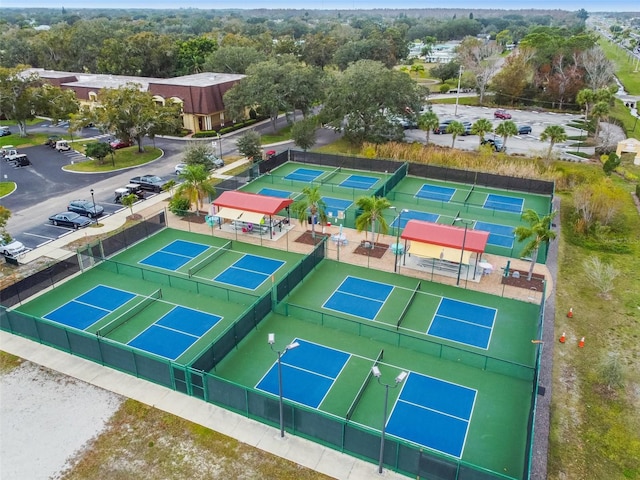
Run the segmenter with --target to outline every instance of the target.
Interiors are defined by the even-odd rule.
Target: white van
[[[56,141],[55,148],[58,151],[69,151],[71,148],[67,140],[58,140],[60,141]]]

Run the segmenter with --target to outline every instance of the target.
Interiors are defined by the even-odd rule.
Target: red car
[[[513,117],[507,111],[502,109],[499,109],[494,112],[494,118],[503,119],[510,119]]]
[[[117,140],[110,142],[110,144],[111,148],[115,149],[119,149],[124,148],[131,146],[131,142],[129,141]]]

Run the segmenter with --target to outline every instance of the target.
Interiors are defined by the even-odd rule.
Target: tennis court
[[[514,227],[499,224],[477,221],[474,226],[474,230],[479,230],[489,232],[488,243],[494,245],[508,248],[512,248],[514,243]]]
[[[488,348],[497,314],[497,309],[448,298],[442,298],[427,332],[428,335],[438,337],[471,346],[484,349]]]
[[[448,202],[452,199],[456,192],[456,188],[452,188],[429,184],[424,184],[415,195],[419,198],[429,199]]]
[[[159,249],[139,262],[141,264],[174,271],[177,270],[211,247],[208,245],[182,240],[175,240]]]
[[[409,374],[402,387],[401,392],[392,410],[386,426],[388,434],[458,458],[462,457],[475,403],[477,390],[413,372]]]
[[[305,182],[311,183],[326,172],[323,170],[304,168],[298,168],[284,176],[284,180],[289,180]]]
[[[245,254],[213,279],[215,282],[222,283],[250,290],[255,290],[276,273],[286,262],[256,255]]]
[[[431,213],[414,210],[409,210],[407,211],[403,211],[401,215],[396,216],[390,226],[404,228],[409,220],[417,220],[436,223],[439,219],[440,215]]]
[[[341,186],[339,187],[367,190],[371,189],[379,180],[377,177],[364,176],[360,175],[350,175],[338,185]]]
[[[338,212],[342,211],[343,212],[347,210],[353,203],[353,201],[336,198],[323,196],[322,199],[325,204],[325,211],[329,217],[338,217]]]
[[[93,325],[118,309],[136,297],[137,294],[104,285],[97,285],[52,311],[43,315],[43,318],[65,325],[82,330],[84,330]]]
[[[281,198],[290,198],[290,197],[293,193],[294,192],[282,190],[269,188],[263,188],[257,193],[261,195],[276,197]]]
[[[199,311],[194,309],[176,305],[168,312],[127,343],[128,345],[171,360],[175,360],[183,354],[197,341],[201,338],[220,321],[223,317]]]
[[[369,320],[375,319],[387,300],[393,289],[392,285],[372,281],[350,276],[347,276],[337,289],[333,292],[327,300],[322,306],[323,308],[351,315]]]
[[[492,209],[507,212],[521,214],[523,210],[524,200],[520,198],[502,195],[492,194],[488,194],[484,204],[484,208]]]

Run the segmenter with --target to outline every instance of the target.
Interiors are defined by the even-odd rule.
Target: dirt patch
[[[294,241],[308,245],[315,245],[321,242],[323,238],[331,236],[327,233],[315,232],[315,238],[313,237],[313,233],[307,230],[300,236]]]
[[[528,271],[509,269],[509,277],[502,276],[502,284],[530,290],[532,288],[540,292],[543,290],[544,279],[544,275],[534,273],[530,281],[528,278]],[[513,272],[518,272],[519,276],[513,276]]]
[[[377,258],[381,258],[389,249],[389,244],[367,242],[363,241],[354,251],[355,255],[356,254]]]
[[[205,217],[209,214],[206,212],[199,211],[199,215],[192,213],[186,215],[179,218],[183,221],[186,221],[191,223],[200,224],[204,224],[205,222]]]

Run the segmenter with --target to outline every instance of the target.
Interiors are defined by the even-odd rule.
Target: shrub
[[[449,84],[443,83],[439,88],[440,93],[448,93],[448,92],[451,88]]]
[[[170,201],[168,207],[170,211],[176,215],[180,216],[184,216],[188,214],[190,206],[190,202],[187,198],[179,196],[174,196]]]

